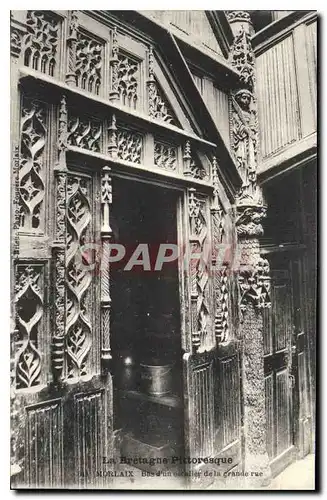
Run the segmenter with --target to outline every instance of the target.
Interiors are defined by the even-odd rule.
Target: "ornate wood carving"
[[[139,62],[133,59],[120,51],[118,43],[117,29],[115,27],[112,33],[112,47],[110,63],[111,71],[111,89],[109,95],[110,101],[115,102],[119,101],[123,105],[131,108],[136,109],[139,96]]]
[[[141,163],[143,142],[142,136],[134,131],[118,128],[117,135],[117,152],[118,158],[128,161],[140,164]]]
[[[19,57],[21,53],[23,45],[24,32],[22,30],[18,29],[15,27],[11,27],[10,32],[10,41],[11,55],[15,57]]]
[[[116,117],[114,113],[111,118],[110,123],[108,129],[108,154],[113,158],[117,158],[118,147],[117,140],[117,136]]]
[[[154,164],[159,167],[170,170],[177,170],[177,148],[172,145],[167,144],[162,142],[155,141],[154,146]]]
[[[76,47],[77,49],[78,18],[77,11],[73,10],[69,14],[69,25],[68,29],[69,31],[67,41],[67,64],[66,83],[69,85],[76,86],[77,83],[76,76],[77,65],[76,67],[77,56]]]
[[[214,275],[213,279],[215,306],[215,335],[217,344],[229,341],[229,295],[231,291],[229,287],[230,273],[230,269],[224,262],[224,258],[222,245],[224,232],[225,219],[225,215],[219,199],[218,168],[216,157],[213,157],[212,166],[212,173],[214,190],[213,193],[213,199],[211,209],[212,237],[213,241],[212,258],[212,267]]]
[[[101,123],[93,119],[86,117],[73,116],[69,118],[68,127],[68,139],[67,137],[68,144],[86,149],[92,151],[100,152],[102,148],[101,139],[102,141],[102,128]]]
[[[139,91],[139,63],[133,59],[118,51],[117,60],[117,65],[116,69],[118,82],[117,87],[118,94],[120,101],[121,105],[127,106],[131,108],[136,109],[139,96],[138,89]]]
[[[99,96],[102,82],[103,52],[104,50],[103,44],[100,43],[95,39],[89,36],[85,32],[77,31],[76,56],[76,80],[77,86]]]
[[[148,93],[148,106],[149,116],[158,120],[177,126],[179,126],[179,124],[175,114],[172,108],[168,102],[156,79],[154,75],[154,59],[153,50],[150,45],[148,52],[148,77],[147,81]]]
[[[208,228],[206,212],[206,200],[198,195],[194,189],[190,188],[188,192],[189,225],[190,241],[190,267],[189,265],[190,279],[191,309],[192,337],[192,345],[196,352],[203,352],[211,348],[210,328],[210,324],[208,300],[208,285],[209,281],[208,264],[206,261],[206,250],[205,246],[207,242]]]
[[[109,98],[112,102],[116,102],[119,98],[119,90],[118,86],[119,86],[118,63],[118,54],[119,50],[117,32],[117,28],[115,27],[112,33],[112,49],[110,61],[111,73],[111,89],[109,94]]]
[[[244,21],[249,22],[251,21],[249,13],[245,11],[239,11],[235,10],[237,11],[226,11],[226,16],[229,22],[238,21]]]
[[[255,84],[255,57],[251,42],[251,37],[250,33],[246,31],[242,25],[241,29],[235,37],[230,54],[230,61],[237,71],[239,71],[240,75],[241,82],[249,89],[253,89]],[[250,14],[246,13],[248,18]]]
[[[102,245],[102,263],[101,286],[101,358],[104,363],[111,359],[110,334],[110,311],[111,307],[110,288],[110,271],[109,266],[110,244],[112,233],[110,225],[110,206],[112,202],[112,189],[110,171],[110,167],[106,166],[102,168],[101,187],[102,221],[101,233]]]
[[[67,232],[66,239],[67,243],[66,258],[66,351],[67,373],[68,378],[84,376],[88,373],[87,361],[92,342],[91,305],[89,296],[92,277],[90,273],[86,268],[82,260],[80,253],[90,229],[91,217],[90,192],[90,180],[76,175],[67,175]]]
[[[245,267],[242,268],[239,276],[240,296],[240,307],[241,313],[245,312],[250,301],[254,304],[255,308],[259,309],[266,308],[271,306],[270,295],[270,288],[269,263],[267,259],[259,258],[255,266],[247,268]]]
[[[259,235],[263,232],[261,221],[265,213],[260,189],[257,185],[258,133],[255,86],[255,58],[251,42],[252,27],[248,13],[244,12],[241,17],[239,13],[230,20],[234,34],[234,42],[231,50],[230,61],[240,74],[239,88],[231,93],[231,144],[243,182],[237,201],[237,214],[236,227],[239,239],[240,253],[240,261],[238,281],[239,287],[239,302],[241,326],[240,333],[242,340],[242,388],[244,400],[243,412],[244,430],[244,452],[246,467],[249,471],[261,471],[263,477],[259,480],[250,478],[248,485],[252,487],[259,485],[269,476],[269,461],[266,446],[266,421],[264,390],[264,366],[263,321],[262,309],[270,305],[269,293],[270,287],[268,263],[260,257]]]
[[[22,265],[18,264],[16,268],[16,292],[15,297],[17,326],[19,337],[16,344],[17,351],[16,358],[16,389],[28,388],[40,384],[41,378],[41,355],[38,349],[40,324],[43,313],[43,292],[41,288],[43,277],[42,267],[39,265]]]
[[[55,70],[58,63],[58,47],[60,23],[57,17],[46,11],[28,11],[26,23],[27,27],[27,34],[25,38],[24,64],[36,70],[38,70],[51,76],[55,76]]]
[[[44,156],[47,133],[46,122],[46,109],[43,104],[35,100],[24,98],[23,100],[21,122],[21,144],[20,159],[19,182],[20,208],[20,229],[26,232],[33,231],[41,229],[41,211],[43,210],[44,192]]]
[[[208,173],[203,165],[196,159],[194,157],[191,150],[191,145],[188,139],[185,144],[183,157],[184,165],[184,175],[197,179],[204,180],[208,179]]]
[[[257,176],[256,172],[257,168],[258,144],[258,127],[256,109],[253,93],[247,89],[243,89],[234,93],[231,97],[231,122],[232,126],[231,133],[231,142],[232,148],[237,164],[237,166],[243,179],[243,183],[240,195],[240,200],[254,200],[257,196]]]
[[[62,96],[59,108],[58,143],[59,161],[55,168],[56,197],[55,210],[55,239],[53,247],[53,258],[54,266],[53,270],[54,280],[54,305],[53,316],[54,332],[52,338],[51,354],[53,375],[55,380],[59,379],[63,376],[65,341],[66,301],[65,267],[66,261],[66,208],[67,186],[67,171],[65,154],[67,147],[68,125],[66,96]]]

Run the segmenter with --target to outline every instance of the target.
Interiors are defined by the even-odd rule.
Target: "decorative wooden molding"
[[[188,209],[189,231],[190,257],[189,267],[190,279],[191,315],[191,331],[192,345],[194,350],[199,353],[211,350],[214,344],[211,333],[210,316],[208,300],[209,274],[209,267],[206,261],[206,246],[208,234],[207,206],[205,197],[199,196],[194,188],[188,189]],[[194,254],[194,258],[192,260],[192,254]]]
[[[65,279],[66,269],[66,248],[67,242],[66,213],[67,191],[67,170],[66,159],[68,128],[68,118],[66,97],[64,94],[60,101],[59,109],[58,132],[58,144],[59,161],[55,168],[56,197],[55,210],[55,238],[53,246],[53,254],[54,264],[53,269],[54,291],[54,304],[53,317],[54,333],[52,337],[51,353],[52,369],[54,381],[58,382],[63,376],[65,353],[66,308],[66,283]]]
[[[116,26],[112,32],[112,52],[110,60],[111,74],[111,89],[109,95],[109,100],[114,103],[119,100],[119,91],[118,87],[119,85],[118,64],[118,53],[119,49],[118,44],[117,30]]]
[[[91,230],[92,216],[92,195],[90,178],[68,173],[67,178],[66,217],[67,232],[66,237],[66,314],[66,349],[65,353],[66,365],[66,377],[77,379],[90,373],[89,358],[90,350],[94,340],[93,330],[94,326],[91,321],[92,308],[89,298],[92,279],[91,273],[86,269],[81,252],[87,237]]]
[[[115,114],[112,114],[109,127],[108,128],[108,154],[110,158],[117,159],[118,157],[118,152],[117,135],[116,118]]]
[[[69,32],[67,40],[67,52],[68,50],[67,59],[67,66],[66,81],[67,85],[77,86],[76,74],[76,70],[77,68],[76,64],[77,60],[76,47],[77,43],[78,19],[77,10],[72,10],[69,14],[69,24],[68,28]]]
[[[111,170],[109,166],[104,166],[102,170],[101,185],[102,224],[101,229],[102,250],[101,277],[101,358],[104,371],[106,371],[108,367],[107,363],[111,360],[110,333],[110,312],[111,308],[110,285],[110,268],[109,264],[110,248],[110,244],[112,233],[110,225],[110,207],[112,200]]]

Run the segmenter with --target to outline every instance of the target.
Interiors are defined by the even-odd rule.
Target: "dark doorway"
[[[114,364],[114,426],[120,434],[120,442],[126,453],[126,449],[132,448],[134,452],[151,453],[154,447],[159,455],[163,446],[170,446],[174,449],[183,443],[182,431],[181,366],[179,282],[178,260],[164,263],[161,269],[155,269],[160,244],[177,244],[177,204],[178,194],[173,191],[145,183],[116,178],[113,181],[113,198],[111,218],[113,233],[113,242],[122,244],[127,252],[124,259],[111,265],[111,288],[112,310],[111,333]],[[140,243],[146,245],[145,253],[139,254],[138,261],[143,261],[142,265],[127,266]]]

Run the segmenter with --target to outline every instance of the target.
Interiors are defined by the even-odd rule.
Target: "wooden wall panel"
[[[193,73],[193,77],[196,85],[210,111],[218,129],[228,148],[230,147],[230,139],[229,132],[230,128],[229,119],[229,98],[227,93],[217,88],[213,81],[208,78],[199,76],[199,75]]]
[[[288,317],[287,314],[287,310],[285,306],[287,303],[287,291],[286,286],[274,286],[274,298],[279,305],[278,310],[275,306],[274,311],[275,339],[275,347],[276,351],[286,348],[287,337],[287,327],[288,329],[287,321]]]
[[[299,109],[294,55],[293,36],[289,35],[283,40],[258,56],[257,61],[257,85],[258,95],[259,117],[261,128],[261,148],[262,156],[266,157],[299,139]]]
[[[277,455],[279,455],[290,447],[291,443],[290,413],[290,406],[288,386],[289,382],[289,374],[288,369],[279,371],[276,375],[276,397],[277,395],[276,404],[276,414],[277,420],[276,424],[277,438]]]
[[[201,365],[195,369],[192,375],[194,392],[194,405],[193,409],[195,417],[195,434],[196,452],[201,454],[197,455],[205,457],[211,455],[213,451],[213,397],[213,369],[212,362],[209,364]]]
[[[317,117],[317,20],[307,25],[306,30],[306,42],[307,56],[307,60],[309,75],[309,82],[311,98],[313,113],[314,111],[314,121]]]
[[[234,356],[221,361],[221,372],[222,392],[223,402],[222,400],[223,418],[224,440],[224,447],[239,437],[239,382],[238,377],[239,373],[238,366],[238,360],[237,356]]]
[[[271,374],[265,377],[265,398],[266,408],[267,430],[267,452],[271,461],[275,455],[274,454],[274,415],[273,404],[274,396],[273,391],[274,393],[273,378],[273,372]]]
[[[82,487],[92,487],[100,482],[102,478],[97,476],[97,471],[101,471],[101,460],[102,456],[106,456],[105,443],[106,422],[105,413],[105,390],[100,390],[95,392],[87,394],[79,394],[75,396],[75,442],[76,472],[76,484]]]
[[[215,378],[215,428],[216,432],[215,441],[215,445],[216,451],[221,450],[235,441],[240,437],[240,378],[238,359],[238,355],[236,354],[229,357],[217,359],[217,375]]]
[[[47,487],[52,488],[60,485],[62,477],[62,458],[63,438],[62,415],[62,408],[60,400],[53,400],[26,408],[27,417],[26,428],[26,482],[31,487]]]
[[[183,33],[190,36],[190,37],[216,53],[222,55],[222,53],[216,37],[212,29],[209,21],[204,10],[167,10],[165,11],[143,11],[147,15],[151,15],[160,21],[166,24],[171,25],[179,29]]]

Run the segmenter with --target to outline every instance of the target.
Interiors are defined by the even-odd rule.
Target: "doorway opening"
[[[178,192],[146,183],[117,178],[113,178],[113,199],[111,217],[113,233],[113,242],[121,244],[125,250],[125,257],[118,262],[111,265],[111,288],[112,310],[111,333],[114,368],[114,425],[119,444],[118,455],[127,457],[169,456],[180,451],[183,442],[182,365],[178,259],[156,265],[160,245],[166,244],[177,246],[177,212]],[[154,472],[156,467],[151,464],[134,464],[135,466]],[[138,246],[143,244],[143,251],[136,254]],[[157,466],[162,470],[162,463]]]

